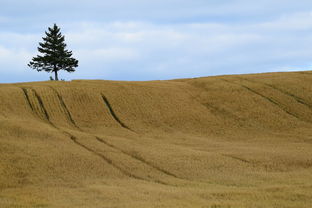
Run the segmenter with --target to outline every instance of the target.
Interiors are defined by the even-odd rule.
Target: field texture
[[[224,76],[166,81],[129,82],[78,80],[70,82],[43,82],[0,85],[0,208],[158,208],[162,207],[187,208],[312,208],[312,72],[293,72],[250,75]]]

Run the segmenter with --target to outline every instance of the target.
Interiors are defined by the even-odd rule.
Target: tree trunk
[[[57,70],[53,71],[55,72],[55,81],[58,81],[58,77]]]

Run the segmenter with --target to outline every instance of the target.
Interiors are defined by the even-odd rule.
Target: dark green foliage
[[[61,34],[60,29],[55,23],[53,28],[48,28],[48,32],[45,32],[46,36],[42,38],[44,42],[39,43],[38,51],[43,55],[38,55],[32,59],[28,66],[39,71],[43,71],[55,73],[55,80],[58,80],[58,74],[57,74],[59,70],[64,70],[68,72],[74,72],[76,67],[78,67],[78,60],[72,57],[72,51],[66,50],[66,44],[64,43],[65,39],[63,35]]]

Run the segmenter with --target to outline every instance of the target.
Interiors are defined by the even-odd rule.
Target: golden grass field
[[[45,82],[10,84],[0,84],[0,208],[159,208],[164,207],[185,208],[312,208],[312,72],[291,72],[248,75],[223,76],[165,81],[129,82],[86,80],[79,80],[68,82]]]

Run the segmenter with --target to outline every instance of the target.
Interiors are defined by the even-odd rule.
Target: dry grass
[[[0,85],[0,208],[17,208],[84,208],[127,207],[132,208],[163,207],[239,208],[260,207],[271,208],[275,207],[312,208],[312,72],[295,72],[252,75],[225,76],[166,81],[139,82],[87,81],[57,82],[44,82]]]

